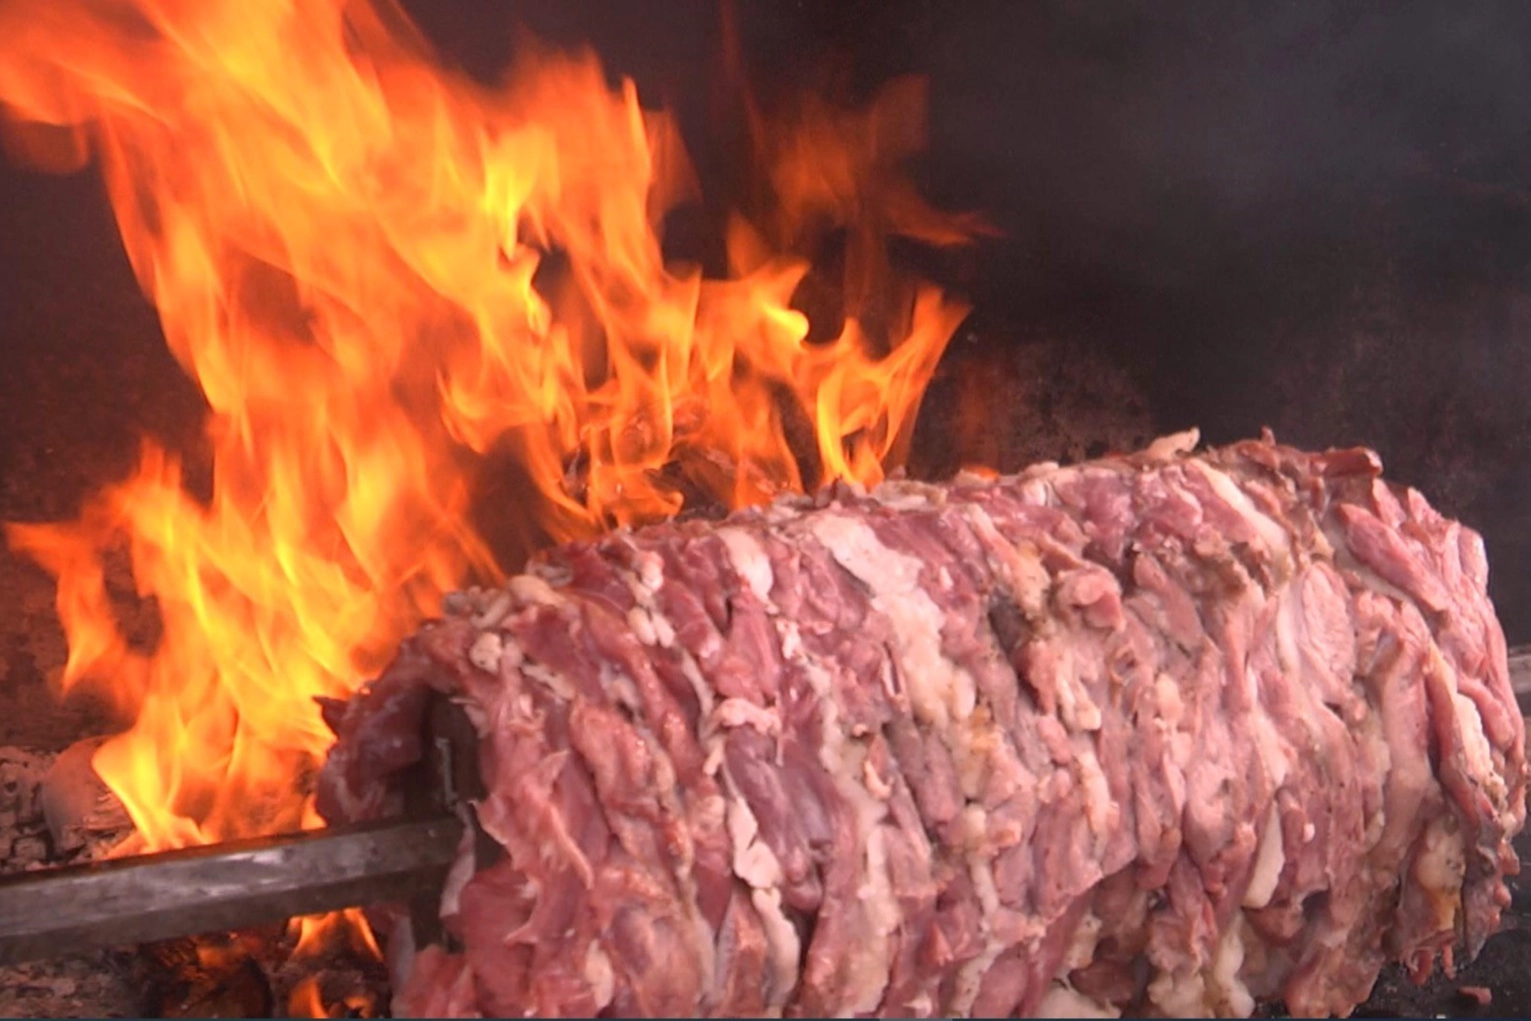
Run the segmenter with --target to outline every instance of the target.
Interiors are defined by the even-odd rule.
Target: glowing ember
[[[562,539],[675,514],[689,491],[736,506],[837,477],[873,482],[902,457],[925,384],[964,311],[931,287],[895,280],[883,244],[895,233],[940,246],[962,243],[971,226],[929,210],[897,175],[897,162],[920,145],[921,91],[904,82],[857,115],[809,105],[787,126],[770,129],[750,110],[759,166],[775,206],[731,222],[726,280],[665,262],[660,237],[666,214],[695,193],[688,163],[670,120],[642,109],[632,83],[611,87],[593,57],[526,54],[505,86],[490,90],[440,69],[398,9],[339,0],[40,0],[0,7],[0,95],[16,122],[15,140],[48,165],[98,159],[135,273],[157,305],[168,344],[205,392],[216,462],[209,501],[188,494],[173,456],[147,445],[136,476],[108,488],[70,525],[10,526],[9,539],[55,572],[70,652],[64,683],[99,682],[137,716],[133,728],[104,745],[95,766],[132,814],[144,850],[317,824],[302,790],[330,741],[313,696],[344,697],[452,587],[498,570],[467,520],[472,469],[488,451],[515,451],[536,489],[525,503],[551,537]],[[790,304],[809,267],[799,256],[829,231],[846,232],[845,326],[832,341],[808,343],[809,319]],[[103,585],[103,554],[126,546],[140,594],[157,600],[164,634],[151,653],[129,647]],[[789,418],[811,423],[817,446],[800,462],[786,439]],[[889,330],[859,314],[873,303],[903,310]]]

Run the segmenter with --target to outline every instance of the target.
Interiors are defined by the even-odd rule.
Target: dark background
[[[747,69],[762,95],[808,86],[865,93],[893,73],[919,72],[931,80],[931,150],[914,169],[937,205],[983,211],[1001,231],[958,280],[977,308],[943,378],[1025,339],[1047,336],[1102,356],[1135,381],[1160,431],[1198,424],[1211,442],[1251,435],[1267,424],[1285,441],[1320,447],[1364,442],[1380,450],[1392,476],[1419,486],[1436,505],[1485,531],[1493,567],[1493,590],[1511,639],[1531,640],[1531,550],[1525,458],[1531,422],[1531,150],[1531,6],[1523,3],[1029,2],[737,2],[732,11]],[[4,166],[0,189],[0,517],[31,520],[71,515],[84,492],[128,468],[142,432],[191,445],[201,401],[163,349],[152,311],[138,295],[94,176],[48,177]],[[406,5],[451,63],[491,80],[517,46],[517,24],[553,42],[592,45],[613,72],[634,76],[646,103],[677,111],[704,181],[728,182],[738,160],[719,102],[722,8],[699,0],[570,0],[488,3],[423,0]],[[936,464],[924,434],[915,465]]]

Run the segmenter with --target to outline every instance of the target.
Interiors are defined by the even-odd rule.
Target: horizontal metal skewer
[[[230,931],[353,906],[409,900],[423,890],[439,891],[459,847],[464,825],[451,815],[427,820],[361,824],[286,835],[263,837],[0,877],[0,965],[85,950],[137,944],[205,932]]]
[[[405,817],[284,834],[249,838],[178,850],[133,856],[0,877],[0,964],[213,932],[228,932],[344,908],[407,901],[419,945],[442,938],[438,914],[445,878],[463,842],[465,801],[485,794],[477,769],[477,734],[461,707],[442,697],[432,697],[423,716],[420,761],[400,775]]]

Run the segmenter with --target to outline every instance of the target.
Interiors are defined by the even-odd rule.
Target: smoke
[[[1022,225],[1029,217],[1069,224],[1083,246],[1091,235],[1139,232],[1136,249],[1170,249],[1177,221],[1233,224],[1261,215],[1260,240],[1341,225],[1303,215],[1305,207],[1380,196],[1435,176],[1491,178],[1524,170],[1531,145],[1531,61],[1527,61],[1531,10],[1522,5],[1469,2],[1446,5],[1402,3],[1141,3],[963,4],[938,34],[930,64],[938,107],[936,149],[967,177],[962,183]]]
[[[955,273],[976,307],[969,333],[990,346],[1045,335],[1101,351],[1146,389],[1159,429],[1198,425],[1212,442],[1274,426],[1283,439],[1314,446],[1369,444],[1382,451],[1390,476],[1419,486],[1439,507],[1484,530],[1495,566],[1493,591],[1509,629],[1531,638],[1531,571],[1531,486],[1516,472],[1531,450],[1531,289],[1531,6],[1517,2],[1382,0],[1224,0],[1167,4],[1143,0],[854,0],[838,3],[732,0],[739,56],[758,96],[804,88],[866,94],[894,74],[921,73],[930,79],[930,152],[918,167],[927,195],[938,207],[979,210],[1005,235]],[[644,97],[676,111],[704,181],[726,179],[735,138],[718,131],[719,91],[733,69],[723,63],[721,7],[701,0],[529,0],[503,5],[424,4],[409,6],[450,56],[483,77],[505,62],[516,22],[555,42],[591,43],[614,72],[634,76]]]
[[[1267,423],[1288,441],[1319,447],[1363,443],[1380,449],[1392,478],[1419,486],[1436,505],[1484,531],[1494,566],[1492,591],[1511,637],[1531,638],[1531,488],[1520,470],[1531,448],[1531,233],[1531,6],[1466,0],[1455,3],[1065,3],[949,5],[954,17],[936,32],[932,54],[932,184],[984,210],[1011,240],[990,251],[974,302],[1003,320],[1092,338],[1135,372],[1149,392],[1161,430],[1197,424],[1213,442],[1250,434]]]

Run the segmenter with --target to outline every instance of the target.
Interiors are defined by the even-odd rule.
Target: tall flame
[[[206,395],[215,465],[209,499],[190,494],[175,457],[149,444],[133,477],[106,488],[72,524],[10,526],[9,540],[53,571],[70,650],[64,684],[102,683],[137,721],[100,750],[95,766],[132,814],[143,847],[154,850],[316,822],[302,784],[331,742],[313,696],[344,697],[452,587],[499,570],[469,520],[473,472],[489,452],[514,451],[536,490],[525,501],[554,540],[674,515],[689,493],[737,506],[834,478],[873,482],[902,457],[924,387],[965,310],[932,287],[896,280],[883,245],[894,234],[941,246],[964,242],[971,225],[928,209],[898,175],[898,162],[920,145],[920,89],[902,82],[857,114],[810,103],[779,132],[748,111],[768,205],[730,222],[723,278],[666,261],[661,236],[666,216],[697,189],[672,121],[642,108],[631,81],[613,87],[591,55],[523,54],[513,77],[492,90],[444,70],[397,8],[339,0],[15,0],[0,9],[0,96],[18,126],[13,139],[52,165],[98,159],[136,277],[157,306],[167,342]],[[843,327],[820,342],[792,300],[810,267],[800,256],[829,230],[846,233]],[[140,595],[155,599],[164,627],[156,648],[135,649],[118,626],[104,580],[103,556],[126,546]],[[812,425],[809,451],[788,443],[794,420]]]

